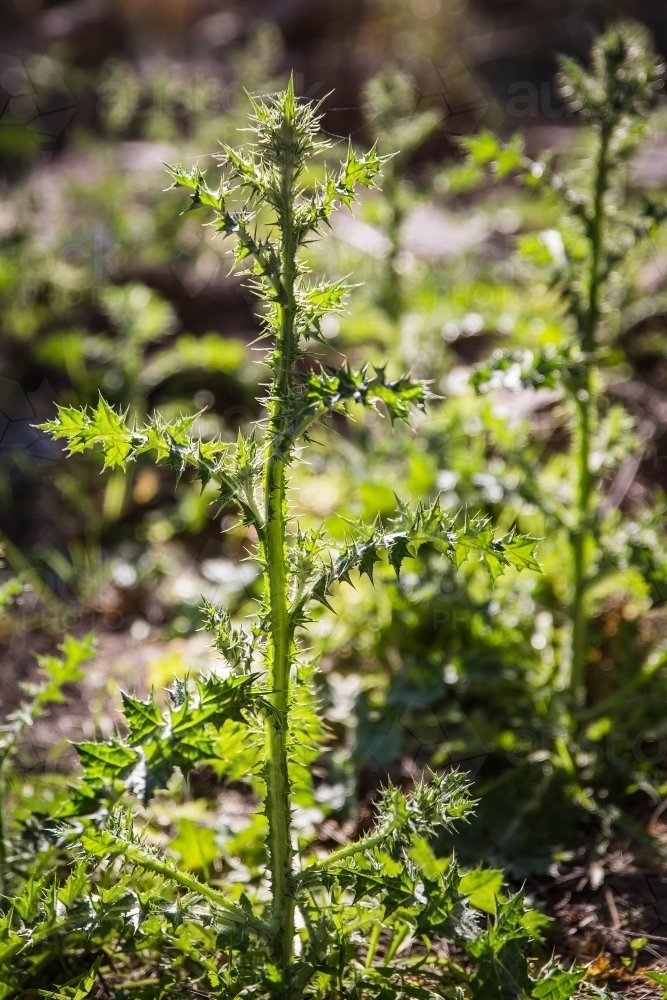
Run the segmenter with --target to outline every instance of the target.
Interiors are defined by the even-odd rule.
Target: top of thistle
[[[292,78],[285,90],[260,99],[249,97],[252,105],[249,130],[258,140],[242,150],[226,145],[218,158],[227,173],[217,188],[210,188],[198,164],[186,171],[181,165],[167,166],[175,187],[184,187],[192,191],[190,208],[209,207],[216,213],[216,230],[227,236],[235,236],[237,241],[236,264],[247,257],[254,258],[253,275],[266,278],[275,285],[277,262],[272,252],[277,246],[270,233],[261,237],[253,224],[256,217],[255,206],[263,203],[274,208],[282,225],[288,204],[297,209],[295,246],[304,246],[309,234],[326,224],[337,205],[351,206],[356,199],[358,187],[373,187],[387,157],[378,155],[376,147],[359,156],[349,144],[346,158],[336,174],[325,169],[324,180],[316,184],[312,192],[306,193],[300,189],[298,181],[307,161],[331,145],[326,137],[321,138],[321,117],[318,113],[320,104],[296,98]],[[246,203],[240,211],[232,208],[229,197],[240,188],[246,191]]]
[[[234,266],[243,263],[251,277],[250,289],[268,306],[262,319],[266,334],[279,335],[282,307],[292,294],[286,286],[285,252],[293,258],[289,271],[297,304],[294,320],[295,343],[319,338],[321,318],[328,312],[340,311],[346,287],[342,281],[308,283],[305,279],[306,270],[297,253],[330,223],[331,215],[340,206],[352,207],[360,187],[372,188],[387,158],[379,155],[375,146],[359,155],[350,144],[338,170],[332,171],[325,166],[322,179],[310,186],[301,181],[307,161],[331,145],[326,137],[321,139],[319,105],[296,97],[292,78],[285,90],[260,99],[251,97],[250,131],[257,140],[239,149],[225,145],[219,158],[224,174],[217,187],[210,186],[198,164],[188,170],[179,165],[167,167],[175,186],[185,188],[192,194],[189,208],[204,207],[214,210],[216,232],[234,239]],[[274,214],[270,222],[261,209],[268,207]]]
[[[260,156],[263,152],[267,159],[278,161],[292,161],[295,167],[302,167],[306,160],[330,145],[327,139],[316,139],[320,133],[322,116],[317,113],[322,102],[315,105],[309,101],[298,100],[295,93],[292,75],[286,89],[259,100],[248,94],[254,112],[249,117],[250,129],[257,137]]]
[[[620,23],[613,26],[595,41],[591,53],[591,68],[587,70],[574,60],[564,56],[560,57],[559,85],[561,94],[565,99],[569,110],[579,117],[612,125],[619,117],[635,114],[644,115],[657,103],[658,93],[663,86],[664,67],[655,54],[648,34],[640,25]]]

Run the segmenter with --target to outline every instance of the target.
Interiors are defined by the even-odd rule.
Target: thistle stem
[[[391,214],[387,228],[387,234],[390,244],[389,252],[386,258],[385,266],[383,296],[383,305],[388,317],[398,332],[399,321],[404,309],[402,278],[397,269],[397,262],[401,250],[400,237],[400,231],[404,216],[401,200],[398,180],[396,175],[395,166],[390,165],[385,171],[383,181],[383,187],[385,198]]]
[[[286,432],[285,410],[290,391],[295,348],[294,341],[296,261],[297,244],[293,216],[295,175],[293,126],[285,120],[281,166],[281,201],[279,219],[282,236],[281,248],[280,335],[275,351],[274,377],[271,392],[267,458],[265,474],[266,538],[264,548],[270,610],[270,700],[275,710],[265,722],[267,756],[267,804],[274,940],[274,958],[279,967],[286,968],[292,959],[294,930],[294,899],[292,894],[293,852],[291,837],[291,807],[288,768],[289,715],[290,699],[289,685],[292,650],[292,631],[288,610],[288,583],[286,552],[286,468],[289,461],[293,442]]]
[[[287,745],[289,730],[289,683],[291,639],[287,611],[287,580],[285,560],[285,464],[281,458],[272,457],[268,462],[266,477],[267,505],[266,556],[271,612],[271,640],[270,699],[275,711],[267,719],[265,725],[267,749],[267,808],[272,886],[272,916],[276,937],[275,941],[276,959],[282,967],[288,965],[292,955],[294,900],[289,897],[292,872],[291,811],[287,756]]]

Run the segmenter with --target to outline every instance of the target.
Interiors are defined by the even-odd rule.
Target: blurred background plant
[[[416,495],[443,493],[448,504],[482,510],[540,536],[545,576],[490,592],[480,580],[455,578],[436,564],[420,566],[412,588],[392,585],[347,603],[333,632],[333,658],[358,693],[355,745],[360,765],[385,768],[406,759],[473,760],[482,797],[475,821],[457,846],[462,853],[514,866],[518,876],[549,867],[589,843],[606,857],[611,827],[619,823],[645,843],[652,840],[626,809],[652,812],[665,793],[662,758],[664,552],[654,506],[634,503],[641,462],[653,445],[655,418],[626,409],[631,382],[622,332],[630,317],[656,318],[662,304],[641,289],[641,276],[660,246],[664,199],[627,179],[627,163],[645,136],[662,69],[645,54],[646,41],[631,34],[622,44],[610,33],[593,81],[567,62],[562,86],[585,120],[599,121],[604,102],[618,109],[571,152],[572,170],[561,177],[549,162],[526,159],[517,140],[502,145],[487,131],[463,143],[472,155],[437,178],[440,188],[457,194],[482,181],[487,167],[502,184],[520,172],[540,230],[528,225],[502,268],[449,286],[452,294],[483,303],[503,298],[507,310],[496,327],[493,312],[474,314],[477,335],[522,346],[520,350],[496,351],[488,365],[477,366],[472,382],[485,395],[474,399],[464,370],[434,371],[447,398],[427,425],[428,445],[421,455],[410,440],[400,446],[364,427],[354,451],[338,449],[349,474],[376,480],[367,490],[369,513],[389,514],[396,503],[388,482],[406,482]],[[399,322],[407,318],[426,333],[431,319],[420,300],[423,285],[415,280]],[[443,321],[442,336],[455,348],[471,316]],[[423,334],[421,359],[438,358]],[[433,297],[439,309],[453,309],[446,293]],[[662,510],[661,492],[653,487],[649,503]],[[613,86],[625,89],[622,97],[606,92]],[[608,144],[598,155],[593,142]]]

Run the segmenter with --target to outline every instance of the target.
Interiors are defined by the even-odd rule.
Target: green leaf
[[[540,569],[535,557],[535,550],[539,540],[528,536],[517,535],[514,530],[502,538],[496,540],[490,519],[482,516],[466,517],[464,526],[452,535],[450,556],[457,567],[473,552],[479,553],[487,568],[493,581],[501,575],[506,567],[513,566],[518,569],[531,569],[539,573]]]
[[[96,784],[101,783],[126,775],[135,766],[139,759],[139,753],[117,740],[112,740],[103,743],[85,742],[74,744],[84,769],[86,780]]]
[[[327,597],[336,581],[350,582],[349,574],[354,568],[372,575],[372,567],[379,560],[381,551],[386,551],[390,564],[398,575],[405,557],[417,555],[421,546],[429,544],[447,556],[458,569],[473,552],[480,556],[494,581],[508,567],[540,571],[534,553],[538,540],[512,532],[497,540],[489,518],[480,516],[465,517],[462,524],[441,509],[438,500],[428,507],[418,505],[414,511],[396,497],[399,513],[392,523],[396,530],[388,530],[378,522],[369,537],[367,524],[350,522],[353,537],[348,546],[326,561],[311,559],[311,577],[300,589],[290,610],[294,620],[298,620],[310,600],[328,605]]]
[[[584,968],[572,972],[554,971],[550,970],[545,978],[539,980],[533,988],[531,996],[535,1000],[569,1000],[574,996],[585,973]]]
[[[532,164],[525,156],[523,150],[523,137],[518,133],[513,136],[508,143],[502,143],[496,135],[486,129],[475,135],[464,137],[461,141],[461,145],[468,155],[468,164],[474,168],[489,168],[498,179],[503,179],[512,173],[523,173],[530,170]]]
[[[323,367],[320,372],[310,372],[307,379],[305,403],[301,420],[308,416],[312,419],[322,419],[330,413],[345,413],[345,403],[355,402],[371,410],[378,410],[378,403],[383,403],[392,422],[396,420],[408,421],[411,405],[423,411],[430,394],[425,382],[405,376],[393,381],[387,381],[384,367],[376,367],[375,377],[368,377],[366,368],[357,371],[345,365],[340,368]]]
[[[252,688],[256,674],[221,678],[214,675],[195,679],[196,696],[188,699],[181,705],[171,710],[171,728],[173,736],[179,738],[194,730],[201,729],[205,722],[219,727],[227,720],[243,722],[245,718],[245,712],[252,707],[254,698]]]
[[[397,578],[399,577],[403,561],[412,554],[410,550],[410,541],[408,535],[392,535],[387,549],[389,562],[396,574]]]
[[[535,556],[535,550],[539,540],[529,536],[518,535],[514,528],[509,534],[501,538],[497,543],[498,547],[508,564],[520,570],[530,570],[536,572],[541,571]]]
[[[97,979],[97,973],[102,962],[104,956],[99,956],[91,970],[83,976],[77,976],[67,984],[58,988],[58,992],[54,992],[43,990],[39,990],[39,995],[48,998],[48,1000],[85,1000],[89,997]]]
[[[101,446],[104,454],[104,468],[120,466],[124,468],[133,448],[132,435],[125,422],[125,415],[117,414],[100,395],[98,406],[89,413],[87,409],[58,406],[58,415],[56,419],[37,426],[57,439],[65,437],[69,442],[69,453],[72,454],[97,445]]]
[[[496,914],[497,898],[502,888],[503,882],[503,872],[499,870],[477,868],[467,873],[461,878],[460,892],[469,897],[472,906],[489,914]]]
[[[91,634],[79,640],[68,635],[59,648],[63,655],[61,657],[49,655],[36,657],[45,680],[40,684],[24,683],[21,687],[32,699],[21,705],[16,711],[9,714],[4,724],[0,726],[0,762],[16,750],[21,737],[34,721],[44,715],[49,705],[64,702],[63,688],[66,684],[75,683],[85,676],[80,666],[94,655],[94,636]]]
[[[667,998],[667,973],[654,970],[645,970],[643,974],[657,984],[663,987],[663,998]]]
[[[85,673],[80,667],[94,656],[94,635],[90,634],[82,639],[76,639],[68,635],[59,649],[63,653],[62,657],[47,655],[37,657],[37,662],[42,671],[46,675],[47,683],[35,688],[27,688],[35,697],[35,706],[40,712],[47,703],[60,703],[65,699],[62,690],[64,685],[74,683],[85,678]]]
[[[485,165],[497,158],[501,151],[502,145],[497,136],[492,132],[487,129],[485,129],[474,135],[463,137],[460,142],[461,146],[475,163]]]
[[[23,585],[19,579],[15,578],[11,578],[0,585],[0,613],[9,606],[15,598],[19,597],[23,592]]]
[[[542,941],[542,931],[549,927],[554,923],[554,919],[543,913],[537,910],[526,910],[521,919],[521,924],[535,941]]]
[[[237,628],[233,626],[229,614],[223,609],[217,607],[210,602],[205,600],[201,609],[204,616],[204,628],[214,634],[214,646],[225,658],[231,666],[237,669],[249,669],[252,655],[252,639],[242,627]]]
[[[335,192],[343,205],[350,208],[356,200],[356,189],[359,185],[369,188],[375,187],[375,180],[383,165],[391,157],[378,155],[376,143],[367,153],[358,155],[350,143],[348,147],[347,157],[334,183]]]
[[[496,351],[490,361],[482,363],[474,368],[469,380],[476,392],[482,394],[494,389],[502,388],[517,392],[527,388],[554,388],[561,380],[571,378],[581,369],[581,361],[570,348],[557,350],[552,347],[538,350],[516,351]]]
[[[124,415],[116,413],[101,396],[97,408],[94,414],[90,432],[92,442],[101,445],[104,451],[104,468],[119,466],[125,468],[126,460],[132,449],[132,436],[126,425]]]
[[[192,437],[191,429],[199,414],[184,416],[170,422],[164,421],[157,413],[148,424],[130,429],[125,422],[125,415],[117,414],[101,397],[97,408],[90,413],[85,408],[59,407],[57,419],[39,426],[55,438],[67,438],[69,453],[79,452],[94,446],[102,447],[104,455],[104,466],[125,465],[140,455],[155,451],[158,463],[166,463],[176,470],[179,478],[187,466],[194,468],[203,485],[214,478],[222,487],[240,506],[247,520],[261,530],[261,519],[255,506],[233,482],[222,458],[230,446],[218,440],[204,441]]]
[[[129,729],[128,741],[131,746],[143,743],[148,737],[153,735],[167,723],[155,701],[153,694],[145,701],[135,699],[122,691],[123,710]]]
[[[196,825],[191,819],[184,818],[179,822],[178,835],[171,843],[171,849],[179,856],[179,866],[188,871],[202,870],[206,871],[212,862],[220,856],[216,841],[215,831],[208,827]]]
[[[189,171],[184,169],[181,165],[165,165],[167,171],[171,176],[173,181],[172,188],[183,187],[191,192],[191,202],[188,210],[203,206],[212,208],[219,212],[224,210],[225,197],[228,192],[221,185],[217,192],[209,189],[205,182],[204,175],[198,165],[194,165]]]

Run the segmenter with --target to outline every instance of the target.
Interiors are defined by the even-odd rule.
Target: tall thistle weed
[[[449,516],[437,502],[412,508],[400,501],[393,522],[349,522],[346,543],[337,545],[320,530],[305,533],[289,514],[290,473],[319,423],[346,416],[354,406],[385,409],[392,421],[409,419],[410,406],[425,407],[429,389],[406,376],[390,381],[384,369],[321,368],[312,349],[319,342],[323,316],[343,309],[344,283],[311,280],[301,260],[301,250],[328,227],[334,209],[353,207],[359,188],[373,187],[384,163],[375,148],[360,156],[350,147],[339,169],[308,188],[307,167],[324,148],[316,107],[297,99],[291,82],[285,91],[251,104],[254,145],[242,151],[224,147],[221,183],[211,187],[200,169],[169,168],[175,187],[189,192],[192,207],[211,210],[217,232],[234,240],[234,263],[244,266],[262,308],[270,380],[264,422],[234,446],[197,436],[196,417],[130,422],[101,399],[94,409],[63,407],[45,429],[68,442],[70,452],[101,447],[106,467],[123,468],[143,454],[214,487],[219,506],[235,505],[255,542],[265,584],[256,616],[236,624],[222,607],[204,606],[206,625],[222,658],[221,670],[175,682],[165,705],[158,697],[123,696],[124,730],[109,740],[78,743],[84,776],[44,826],[57,844],[73,853],[65,880],[12,873],[12,890],[0,916],[0,997],[12,997],[43,983],[57,955],[67,955],[71,979],[48,997],[86,997],[98,981],[133,999],[187,995],[281,997],[569,997],[576,991],[584,971],[563,972],[552,962],[530,957],[546,919],[526,908],[522,894],[506,895],[501,872],[477,869],[463,875],[453,858],[437,859],[429,845],[436,831],[465,818],[472,808],[465,777],[456,771],[428,774],[409,792],[388,784],[379,795],[375,825],[365,835],[328,854],[307,849],[294,822],[293,807],[312,791],[312,767],[326,743],[316,685],[317,664],[309,661],[306,638],[313,609],[335,601],[337,587],[387,561],[396,574],[424,546],[459,565],[481,557],[493,580],[508,567],[536,569],[533,539],[513,533],[497,539],[487,518]],[[137,829],[153,802],[168,796],[178,771],[187,779],[204,764],[258,792],[265,821],[268,864],[253,877],[200,878],[156,846],[151,827]],[[444,938],[456,950],[451,954],[436,943]]]
[[[606,389],[618,376],[624,359],[623,324],[632,301],[629,274],[648,255],[667,210],[663,198],[632,187],[631,161],[648,135],[663,82],[664,68],[653,54],[643,30],[625,24],[611,29],[595,43],[589,70],[566,58],[561,59],[560,88],[566,105],[585,130],[591,145],[589,158],[572,170],[559,171],[550,155],[534,161],[525,155],[519,136],[505,145],[487,131],[464,142],[470,156],[463,170],[468,183],[490,173],[500,180],[516,176],[529,190],[546,191],[560,203],[560,224],[544,233],[520,238],[518,249],[531,280],[547,282],[567,337],[563,345],[527,351],[499,351],[472,374],[471,382],[478,394],[494,390],[548,389],[558,394],[566,408],[564,429],[570,442],[562,483],[554,490],[549,454],[531,464],[511,455],[520,475],[515,493],[541,510],[547,532],[561,542],[569,589],[558,610],[560,631],[565,638],[557,653],[562,684],[553,681],[547,694],[553,734],[552,759],[558,770],[567,772],[575,798],[589,813],[606,813],[584,785],[577,759],[589,759],[585,752],[635,707],[636,697],[658,677],[666,662],[663,648],[650,649],[645,663],[633,664],[632,674],[616,679],[612,691],[602,698],[595,693],[595,654],[592,620],[606,581],[636,573],[648,582],[661,576],[666,557],[660,535],[627,506],[627,488],[619,494],[619,476],[638,445],[632,415],[609,399]]]

